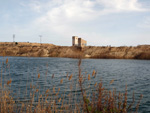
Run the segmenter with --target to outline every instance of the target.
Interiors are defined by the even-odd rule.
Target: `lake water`
[[[29,88],[31,84],[37,86],[39,90],[42,94],[46,89],[54,87],[57,89],[57,88],[61,88],[63,93],[63,89],[65,89],[66,93],[66,94],[72,92],[74,93],[74,89],[77,84],[78,72],[78,59],[62,58],[44,58],[20,57],[0,57],[0,68],[2,71],[3,82],[10,80],[8,79],[12,79],[11,88],[12,91],[13,89],[13,95],[15,99],[22,99],[22,101],[28,100],[30,88]],[[81,66],[82,74],[92,74],[93,70],[97,70],[96,78],[90,78],[92,79],[90,83],[92,85],[93,85],[97,82],[98,82],[102,81],[105,88],[109,89],[116,88],[117,91],[124,92],[125,90],[125,85],[127,85],[128,95],[129,101],[130,101],[132,94],[133,90],[135,94],[135,100],[138,100],[141,93],[143,96],[143,98],[140,104],[139,108],[139,112],[142,113],[146,113],[150,112],[150,60],[132,60],[110,59],[83,59],[82,62]],[[72,81],[66,80],[65,79],[68,73],[69,77],[72,73],[73,75]],[[3,65],[3,62],[5,62],[6,58],[8,58],[8,62],[7,69],[5,63]],[[71,83],[73,85],[73,89],[71,90],[69,89]],[[62,78],[64,78],[63,84],[59,83]],[[112,80],[114,80],[113,84],[110,85],[109,82]],[[40,78],[38,78],[38,73],[40,73]],[[55,79],[51,79],[53,74]],[[26,100],[24,99],[25,95],[26,96]],[[84,83],[87,84],[89,83]]]

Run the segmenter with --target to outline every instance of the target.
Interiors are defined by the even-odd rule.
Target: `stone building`
[[[78,38],[78,36],[72,36],[72,46],[81,47],[83,47],[87,45],[87,41],[81,38]]]

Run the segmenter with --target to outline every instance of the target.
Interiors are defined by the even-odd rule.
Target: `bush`
[[[18,42],[15,42],[15,45],[18,45]]]

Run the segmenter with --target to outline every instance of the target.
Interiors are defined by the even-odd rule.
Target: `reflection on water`
[[[16,57],[8,57],[9,61],[9,66],[7,69],[3,68],[6,66],[1,63],[6,60],[6,58],[0,57],[0,67],[3,71],[2,72],[4,76],[3,75],[3,80],[7,82],[10,78],[12,79],[11,90],[13,90],[13,95],[16,100],[18,99],[24,101],[28,101],[30,96],[31,88],[29,87],[35,86],[41,94],[44,94],[47,89],[51,89],[49,90],[52,91],[54,86],[56,91],[60,88],[60,92],[59,97],[65,90],[65,96],[66,94],[65,100],[68,100],[67,95],[71,93],[73,98],[71,100],[74,105],[73,101],[74,99],[75,98],[79,100],[80,100],[80,91],[78,87],[78,81],[77,83],[78,73],[78,59],[60,58],[38,58]],[[139,110],[141,112],[150,112],[150,94],[150,61],[148,60],[123,60],[111,59],[107,60],[103,59],[84,59],[83,58],[81,67],[82,71],[82,74],[86,75],[87,74],[92,74],[92,71],[95,70],[97,71],[97,75],[95,79],[94,76],[89,84],[89,82],[85,82],[84,84],[87,90],[87,92],[92,90],[92,88],[88,89],[88,85],[93,85],[101,80],[106,88],[109,89],[115,88],[119,93],[119,91],[124,92],[125,90],[125,86],[126,84],[128,88],[128,92],[129,100],[131,99],[132,93],[134,90],[136,99],[138,99],[141,93],[143,96]],[[69,81],[66,76],[71,76],[69,75],[73,74],[73,78]],[[111,85],[108,83],[112,80],[115,82]],[[63,84],[59,83],[62,78],[63,80]],[[52,79],[52,75],[54,75],[54,79]],[[38,74],[40,74],[40,76],[38,79]]]

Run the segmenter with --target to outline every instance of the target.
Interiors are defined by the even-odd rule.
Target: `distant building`
[[[87,41],[83,40],[82,38],[78,38],[78,45],[79,47],[83,47],[87,45]]]
[[[78,46],[78,36],[72,36],[72,46]]]
[[[78,36],[72,36],[72,46],[83,47],[87,45],[87,41],[82,39],[83,38],[78,38]]]

